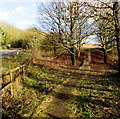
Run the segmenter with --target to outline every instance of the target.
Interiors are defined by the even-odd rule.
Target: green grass
[[[63,82],[67,80],[67,79],[76,80],[76,83],[73,85],[69,84],[69,85],[65,84],[65,87],[70,87],[75,88],[76,91],[77,89],[77,95],[64,95],[62,92],[62,95],[59,91],[58,94],[57,98],[61,98],[65,101],[70,103],[68,107],[72,106],[72,109],[76,111],[75,112],[76,117],[83,118],[103,118],[101,119],[108,118],[119,119],[120,111],[120,105],[119,107],[120,101],[120,76],[116,74],[111,73],[101,74],[103,75],[95,74],[91,71],[91,75],[87,75],[84,73],[78,72],[75,70],[70,70],[63,71],[59,70],[51,69],[51,67],[46,67],[44,64],[42,68],[40,64],[30,64],[26,71],[26,80],[22,80],[20,85],[23,87],[19,90],[14,92],[18,94],[14,98],[7,94],[3,97],[3,106],[4,114],[3,112],[4,117],[6,115],[12,118],[16,118],[31,117],[31,116],[35,111],[35,110],[47,96],[48,95],[59,85],[63,85]],[[20,63],[24,62],[29,56],[29,52],[24,51],[18,56],[13,57],[15,58],[9,57],[4,60],[11,62],[15,65],[17,64],[12,62],[16,60],[19,61],[16,63]],[[26,59],[22,59],[23,57],[25,55]],[[10,68],[14,65],[8,67],[10,67]],[[70,97],[75,97],[73,98]]]
[[[120,78],[118,75],[114,75],[112,78],[113,74],[112,73],[112,75],[100,76],[96,75],[96,76],[92,78],[87,78],[89,79],[82,81],[84,80],[79,80],[79,83],[80,87],[77,87],[78,93],[79,91],[79,97],[78,95],[76,101],[78,109],[77,110],[77,116],[83,118],[114,118],[118,119],[119,118],[119,114],[120,112],[118,110],[120,109],[119,104],[120,97],[119,99],[120,93],[119,87],[120,81],[119,82]],[[117,82],[116,84],[115,82],[115,78]]]
[[[30,65],[27,70],[26,73],[26,80],[22,80],[20,85],[22,86],[22,90],[21,88],[18,92],[15,91],[15,95],[17,92],[17,96],[16,94],[14,98],[11,98],[9,94],[5,96],[5,97],[3,95],[3,107],[4,111],[3,115],[5,116],[6,115],[10,117],[11,118],[16,118],[29,117],[33,114],[35,110],[40,104],[43,100],[44,99],[45,99],[48,94],[52,92],[52,90],[60,84],[66,79],[64,78],[60,78],[60,77],[62,74],[62,72],[54,71],[50,72],[52,71],[45,69],[47,70],[43,71],[37,66]],[[7,99],[6,97],[7,96]]]
[[[5,72],[18,66],[19,66],[27,61],[28,61],[28,60],[30,57],[30,51],[25,49],[25,50],[22,51],[18,54],[16,54],[12,56],[8,56],[4,58],[2,58],[2,72]]]

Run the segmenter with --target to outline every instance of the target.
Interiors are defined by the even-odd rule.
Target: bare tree
[[[114,2],[113,5],[113,10],[112,8],[113,12],[114,18],[113,16],[114,20],[115,26],[114,24],[115,28],[115,34],[117,45],[118,56],[119,66],[118,64],[119,68],[119,74],[120,72],[120,23],[119,19],[120,15],[120,2]]]
[[[94,20],[98,21],[103,20],[105,22],[107,21],[108,24],[106,24],[105,29],[109,29],[108,30],[104,30],[105,32],[109,30],[109,35],[111,36],[110,38],[110,42],[109,42],[110,44],[112,40],[115,41],[116,41],[117,50],[118,54],[118,60],[119,62],[118,69],[120,73],[120,21],[119,23],[120,15],[120,2],[117,1],[119,0],[116,0],[112,2],[107,2],[100,0],[101,1],[93,0],[95,1],[93,2],[98,4],[89,3],[85,3],[91,8],[89,9],[93,9],[93,15],[91,17],[97,18]],[[112,26],[111,28],[109,24],[112,24]],[[102,35],[104,34],[99,34]]]
[[[98,27],[98,32],[97,37],[98,35],[98,41],[99,41],[104,52],[104,62],[106,65],[108,60],[107,59],[107,50],[108,52],[110,48],[111,49],[113,46],[112,44],[111,46],[112,42],[115,42],[114,38],[113,40],[114,36],[114,31],[113,33],[114,29],[113,31],[114,27],[112,26],[113,24],[107,20],[103,19],[99,19],[96,23],[97,29]]]
[[[93,23],[88,23],[91,13],[87,5],[86,7],[84,2],[78,3],[80,2],[72,2],[66,1],[68,2],[53,2],[49,4],[47,8],[45,7],[42,19],[41,21],[41,18],[38,20],[43,22],[42,23],[42,24],[45,23],[43,26],[47,26],[47,30],[49,30],[49,32],[54,32],[58,33],[58,40],[57,38],[58,43],[60,43],[62,47],[68,50],[70,54],[71,58],[72,65],[75,65],[75,56],[77,49],[79,54],[80,54],[80,48],[85,39],[90,35],[94,33],[91,27],[91,24]]]

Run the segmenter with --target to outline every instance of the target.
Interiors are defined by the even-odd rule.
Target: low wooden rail
[[[26,64],[22,65],[13,69],[3,73],[1,73],[2,83],[2,92],[3,92],[10,87],[11,87],[11,94],[13,97],[13,84],[17,77],[20,77],[18,76],[22,75],[22,79],[25,80],[25,69],[26,65],[24,65]]]

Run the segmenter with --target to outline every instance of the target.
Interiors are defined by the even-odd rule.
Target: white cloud
[[[25,7],[21,6],[17,6],[19,7],[16,7],[15,11],[21,13],[23,13],[25,11]]]
[[[15,23],[15,26],[20,29],[23,30],[32,26],[34,24],[30,21],[23,21]]]
[[[5,19],[5,21],[9,19],[10,17],[10,12],[2,11],[0,11],[0,21],[4,21]]]
[[[22,3],[24,4],[20,4],[14,7],[9,10],[9,9],[4,10],[0,10],[0,22],[6,22],[13,25],[14,26],[19,29],[23,30],[27,28],[32,27],[35,22],[36,17],[37,19],[36,8],[36,4],[34,3],[26,4]]]
[[[34,3],[33,2],[32,7],[36,7],[37,5],[38,4]]]
[[[16,15],[20,14],[19,15],[21,14],[22,15],[26,14],[25,13],[25,7],[21,6],[19,6],[14,9],[15,10],[9,11],[0,11],[0,21],[7,21]]]

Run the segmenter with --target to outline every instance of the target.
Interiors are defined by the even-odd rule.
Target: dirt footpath
[[[108,65],[103,64],[103,57],[98,55],[98,53],[96,57],[96,52],[91,54],[90,50],[87,56],[84,61],[83,65],[78,68],[77,69],[72,67],[71,69],[67,67],[56,64],[53,68],[51,61],[46,64],[52,66],[52,70],[57,70],[68,73],[67,74],[67,76],[63,83],[58,85],[42,102],[35,110],[31,116],[31,118],[42,117],[48,117],[52,119],[56,119],[56,118],[60,119],[76,117],[83,118],[115,118],[119,117],[119,113],[118,110],[119,106],[118,102],[119,98],[118,94],[119,92],[118,83],[112,80],[110,75],[114,75],[113,72],[115,70],[111,69]],[[64,75],[61,75],[61,79],[62,77]]]
[[[51,94],[47,96],[47,97],[42,103],[36,110],[34,114],[33,113],[32,117],[51,117],[52,119],[57,118],[70,117],[68,118],[72,117],[76,117],[76,108],[77,108],[75,104],[74,103],[75,99],[76,101],[76,96],[78,96],[78,91],[77,93],[76,87],[80,86],[78,85],[78,81],[77,79],[69,78],[67,80],[66,78],[66,82],[65,80],[62,85],[60,85],[55,89],[53,90]],[[79,71],[83,71],[83,73],[90,73],[90,66],[91,58],[90,53],[89,51],[88,56],[85,60],[83,64],[79,69]],[[80,78],[82,79],[83,77],[83,79],[88,75],[84,75]]]
[[[73,110],[76,108],[73,102],[78,94],[76,88],[73,86],[77,86],[77,80],[73,79],[68,79],[61,85],[60,85],[55,89],[53,91],[42,103],[36,110],[36,112],[31,116],[34,117],[50,117],[54,119],[55,118],[72,117],[76,117],[75,112],[76,114],[76,110]]]

